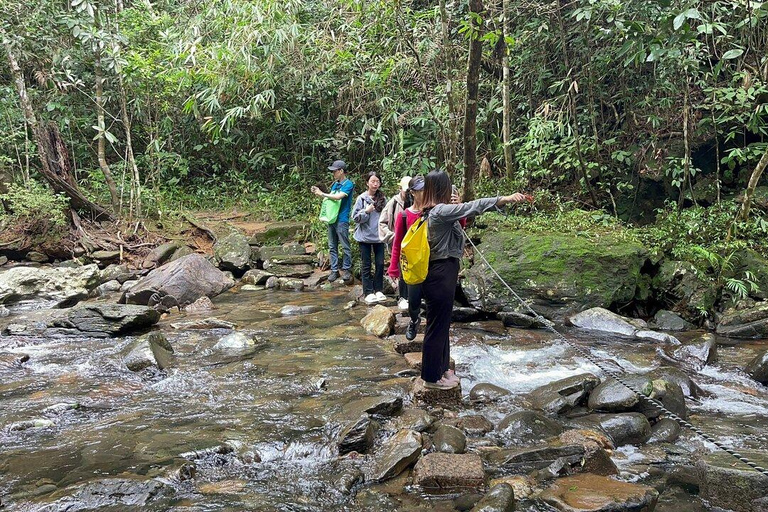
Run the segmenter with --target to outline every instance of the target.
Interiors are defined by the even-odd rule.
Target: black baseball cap
[[[346,170],[347,166],[347,165],[344,161],[340,160],[335,160],[328,168],[328,169],[333,171],[340,170]]]
[[[409,189],[415,191],[419,191],[423,189],[425,185],[425,180],[423,176],[419,175],[412,178],[409,183]]]

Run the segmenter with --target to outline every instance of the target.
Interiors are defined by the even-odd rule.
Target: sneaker
[[[372,293],[365,296],[364,301],[365,303],[370,305],[378,302],[378,299],[374,293]]]
[[[398,306],[399,310],[403,311],[407,311],[409,309],[409,305],[408,300],[404,298],[400,298],[398,302]]]
[[[405,336],[408,341],[411,341],[415,339],[420,321],[417,320],[416,322],[410,321],[407,327],[406,331]]]
[[[328,275],[327,281],[328,279],[328,282],[332,282],[336,281],[339,277],[340,276],[338,271],[334,270]]]
[[[348,281],[352,280],[352,275],[349,269],[343,269],[341,272],[341,279],[344,281]]]
[[[443,373],[443,378],[448,381],[458,383],[460,382],[460,378],[456,375],[454,371],[450,369]]]
[[[387,297],[380,291],[379,291],[375,293],[375,297],[376,296],[378,302],[385,302],[387,301]]]
[[[424,387],[428,389],[450,390],[457,386],[457,382],[450,381],[444,378],[442,378],[435,383],[424,381]]]

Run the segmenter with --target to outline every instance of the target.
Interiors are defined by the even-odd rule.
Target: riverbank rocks
[[[254,234],[248,241],[249,245],[264,246],[273,246],[283,244],[287,242],[298,241],[304,239],[306,233],[310,227],[309,223],[301,222],[276,222],[268,225],[264,231]]]
[[[539,495],[539,499],[545,503],[563,512],[650,512],[655,508],[658,498],[658,491],[651,487],[618,481],[607,477],[590,474],[580,474],[555,480],[551,486],[546,489]]]
[[[435,451],[445,453],[465,453],[467,442],[466,436],[462,430],[453,426],[442,424],[437,427],[432,439],[432,443]]]
[[[12,304],[24,301],[37,300],[55,301],[57,307],[72,305],[87,297],[101,282],[101,276],[96,264],[75,267],[53,267],[49,268],[27,267],[16,267],[0,272],[0,304]]]
[[[702,278],[693,265],[687,262],[664,260],[661,264],[657,273],[652,280],[652,287],[655,292],[657,301],[672,305],[672,310],[680,314],[685,319],[695,323],[700,319],[702,311],[712,311],[717,297],[717,289],[715,285]]]
[[[639,445],[648,441],[652,433],[650,424],[646,416],[640,413],[621,413],[617,414],[594,414],[582,417],[571,421],[572,425],[577,428],[595,429],[606,434],[612,441],[615,447],[629,444],[634,445]]]
[[[268,279],[275,274],[262,270],[258,269],[250,269],[242,276],[241,281],[242,284],[258,285],[265,285]]]
[[[686,397],[697,398],[704,397],[707,393],[703,390],[690,378],[686,372],[678,368],[664,366],[666,367],[660,367],[646,374],[653,380],[661,379],[669,382],[673,382],[679,386]]]
[[[165,337],[165,336],[158,332],[154,332],[142,337],[133,344],[129,351],[123,359],[124,364],[132,371],[137,372],[153,366],[163,370],[168,367],[174,352],[172,347]]]
[[[634,337],[640,339],[648,339],[670,344],[679,344],[679,340],[668,334],[649,330],[646,323],[640,319],[634,319],[623,317],[604,308],[596,307],[578,313],[568,318],[568,322],[572,325],[581,328],[610,333]]]
[[[652,432],[651,436],[647,442],[650,443],[673,443],[679,438],[681,431],[680,425],[674,420],[667,418],[663,418],[652,426]]]
[[[378,453],[374,464],[373,481],[381,482],[393,478],[409,467],[418,460],[422,450],[422,435],[417,432],[409,430],[401,430],[385,442]]]
[[[98,337],[121,336],[133,332],[147,329],[159,321],[161,314],[152,308],[146,306],[119,304],[105,304],[101,303],[78,306],[67,311],[63,317],[53,319],[47,326],[49,330],[53,330],[55,334],[80,335]]]
[[[701,498],[707,500],[710,505],[739,512],[762,512],[766,509],[757,502],[768,495],[768,478],[745,465],[739,463],[730,455],[722,451],[718,451],[704,456],[696,465],[700,478],[699,490]],[[762,467],[768,467],[768,452],[752,450],[738,450],[740,454]]]
[[[667,310],[659,310],[654,316],[650,326],[657,329],[668,331],[684,331],[693,329],[694,325],[690,323],[675,313]]]
[[[490,490],[471,510],[471,512],[514,512],[515,508],[515,495],[513,487],[506,483],[500,483],[493,486]]]
[[[171,260],[171,259],[174,254],[181,246],[181,244],[174,242],[166,242],[152,249],[143,260],[142,264],[142,268],[149,269],[159,266]]]
[[[386,395],[364,397],[353,401],[346,405],[345,409],[355,415],[364,413],[376,416],[387,417],[391,417],[397,414],[402,410],[403,402],[402,398],[398,396]]]
[[[392,333],[395,322],[395,314],[388,308],[381,305],[377,305],[370,309],[369,313],[361,319],[360,323],[363,328],[369,333],[379,337],[385,337]]]
[[[238,273],[242,273],[248,268],[251,258],[251,249],[247,238],[239,232],[232,232],[226,236],[217,240],[213,248],[214,259],[218,267],[223,270]]]
[[[301,291],[305,288],[305,284],[303,280],[294,278],[271,276],[266,280],[265,287],[268,289],[272,289],[290,291]]]
[[[508,390],[490,383],[478,383],[470,390],[469,397],[471,401],[481,403],[487,403],[496,402],[510,396],[511,392]]]
[[[584,447],[579,445],[564,445],[556,444],[552,446],[540,446],[498,450],[487,454],[486,459],[489,465],[504,473],[526,474],[532,471],[546,468],[556,463],[559,467],[575,466],[580,464],[586,452]]]
[[[764,338],[768,337],[768,301],[763,301],[748,308],[738,307],[726,310],[722,316],[716,328],[716,333],[729,338],[744,339]]]
[[[500,226],[498,230],[486,230],[479,248],[505,281],[515,284],[516,292],[525,299],[533,299],[543,310],[547,309],[557,317],[569,312],[598,306],[607,307],[616,302],[623,303],[630,302],[635,296],[640,270],[646,259],[646,251],[640,245],[604,238],[595,242],[566,233],[534,234],[510,230]],[[472,306],[483,311],[496,313],[515,300],[497,278],[483,263],[477,263],[465,272],[462,290]]]
[[[288,256],[302,256],[307,254],[307,250],[303,244],[295,243],[286,243],[281,245],[276,245],[256,247],[257,246],[252,247],[252,259],[259,260],[263,262],[267,260]]]
[[[475,454],[460,454],[430,453],[420,459],[413,470],[413,483],[428,492],[452,492],[484,489],[485,484],[485,475],[481,458]]]
[[[194,302],[184,307],[184,311],[188,313],[198,313],[210,311],[216,309],[216,307],[211,300],[211,299],[206,296],[202,296]]]
[[[366,453],[373,446],[375,431],[374,425],[370,418],[367,414],[363,414],[356,420],[351,422],[340,432],[337,443],[339,455],[344,455],[351,452]]]
[[[663,347],[657,350],[658,354],[663,358],[669,361],[679,364],[684,368],[693,371],[697,371],[714,361],[717,356],[717,342],[714,335],[707,333],[692,342],[683,345]]]
[[[630,410],[642,400],[636,393],[614,379],[610,377],[597,386],[590,394],[588,401],[588,407],[593,410],[599,410],[611,412],[624,412]],[[644,396],[650,396],[653,390],[653,383],[648,377],[640,375],[624,375],[621,379]]]
[[[764,384],[768,384],[768,349],[765,349],[749,362],[745,368],[745,373],[758,382]]]
[[[153,298],[172,297],[180,308],[194,302],[202,296],[214,297],[234,285],[234,281],[215,267],[204,257],[198,254],[191,254],[157,268],[141,279],[121,296],[120,303],[148,305]]]
[[[534,408],[553,414],[565,414],[577,406],[585,403],[590,392],[600,383],[600,379],[593,374],[585,373],[562,379],[536,389],[528,394],[528,399]]]
[[[560,435],[563,431],[562,425],[538,412],[530,411],[518,411],[507,416],[499,423],[496,429],[502,439],[508,444],[523,445],[533,444],[540,441]]]

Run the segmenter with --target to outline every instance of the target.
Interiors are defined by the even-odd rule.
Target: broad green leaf
[[[743,54],[743,50],[739,49],[733,49],[728,51],[722,56],[723,61],[724,60],[728,60],[737,58]]]
[[[679,14],[674,18],[673,25],[674,30],[679,30],[685,22],[686,21],[686,17],[685,12]]]

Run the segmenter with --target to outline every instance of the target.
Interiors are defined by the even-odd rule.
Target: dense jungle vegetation
[[[656,0],[652,1],[586,0],[535,2],[512,0],[257,0],[59,0],[43,2],[1,0],[0,33],[4,53],[0,68],[0,171],[5,243],[20,229],[53,229],[73,223],[65,208],[71,204],[83,218],[157,219],[186,209],[239,207],[272,218],[315,217],[306,197],[310,184],[331,181],[325,167],[337,157],[349,162],[353,180],[374,169],[383,172],[386,190],[393,191],[399,176],[445,167],[463,187],[465,198],[503,190],[528,190],[537,196],[535,225],[567,229],[577,208],[590,230],[644,224],[643,237],[660,247],[684,243],[677,251],[717,266],[739,245],[761,249],[767,228],[768,194],[758,181],[768,161],[768,4],[749,0]]]

